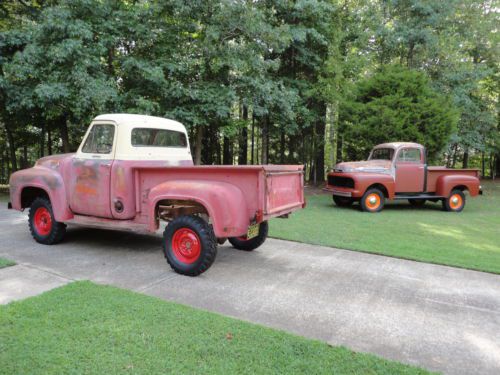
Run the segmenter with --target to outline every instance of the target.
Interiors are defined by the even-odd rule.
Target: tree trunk
[[[46,128],[44,123],[42,123],[41,125],[41,129],[40,146],[40,151],[39,153],[40,157],[44,157],[45,153],[45,140]]]
[[[481,154],[481,160],[482,172],[481,177],[484,178],[485,176],[485,155],[484,150]]]
[[[466,150],[464,151],[463,160],[463,168],[468,168],[469,157],[469,153],[468,150]]]
[[[269,130],[269,116],[265,116],[263,119],[262,125],[262,129],[261,156],[261,164],[268,164],[268,152]]]
[[[241,130],[241,132],[239,140],[239,147],[238,164],[240,165],[244,165],[248,164],[248,131],[247,127],[248,113],[248,108],[245,106],[243,106],[242,111],[242,118],[245,122],[244,126]]]
[[[202,147],[203,141],[203,126],[199,125],[197,128],[196,137],[195,156],[194,164],[199,165],[201,164]]]
[[[11,167],[12,172],[14,172],[18,170],[17,164],[16,153],[16,149],[14,141],[14,138],[12,133],[7,126],[6,124],[5,127],[7,138],[9,145],[9,151]]]
[[[29,167],[28,156],[28,150],[27,145],[24,145],[23,148],[23,155],[21,168],[24,169],[28,168]]]
[[[48,155],[52,155],[52,141],[50,128],[48,128],[47,131],[47,149]]]
[[[496,160],[495,165],[495,171],[494,176],[500,176],[500,153],[497,153],[495,157]]]
[[[325,145],[326,111],[326,106],[324,103],[320,103],[320,109],[318,118],[316,122],[315,131],[315,135],[316,139],[315,144],[315,173],[314,180],[316,184],[325,182],[325,166],[324,162],[325,158]]]
[[[342,153],[343,149],[343,137],[337,131],[337,140],[336,145],[337,149],[336,150],[336,163],[339,163],[343,161],[343,157]]]
[[[232,165],[231,144],[232,143],[228,136],[224,136],[223,141],[223,164],[226,165]]]
[[[66,116],[62,116],[59,120],[59,125],[60,133],[63,147],[63,151],[64,153],[68,153],[72,150],[71,149],[69,141],[69,136],[68,131],[67,120]]]
[[[255,118],[252,114],[251,136],[251,163],[252,165],[255,164],[254,157],[255,137]]]

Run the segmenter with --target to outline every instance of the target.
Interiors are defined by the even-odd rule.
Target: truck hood
[[[391,168],[391,161],[387,160],[372,160],[368,161],[348,162],[339,163],[335,166],[334,171],[339,172],[361,172],[384,173],[389,173]]]
[[[60,163],[65,160],[70,158],[75,154],[73,153],[66,153],[68,154],[64,154],[52,155],[41,158],[37,161],[35,165],[42,166],[53,169],[57,169],[58,168]]]

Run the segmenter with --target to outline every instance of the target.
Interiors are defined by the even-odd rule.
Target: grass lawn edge
[[[91,311],[102,312],[104,316],[100,328],[115,335],[124,327],[118,327],[118,331],[109,331],[109,324],[116,324],[114,320],[109,322],[106,316],[114,311],[119,319],[123,305],[112,306],[115,302],[113,296],[126,301],[126,319],[141,323],[155,317],[147,316],[138,316],[131,312],[140,304],[146,306],[146,313],[151,305],[154,311],[164,311],[180,314],[188,319],[194,316],[213,323],[220,332],[226,332],[229,328],[234,334],[234,338],[217,338],[221,354],[217,351],[208,357],[208,364],[198,365],[215,372],[219,372],[220,367],[233,366],[233,370],[242,369],[247,373],[262,370],[260,362],[261,355],[276,371],[283,370],[299,373],[309,365],[317,365],[318,359],[327,363],[331,362],[350,373],[353,369],[365,373],[431,373],[426,370],[412,365],[380,357],[374,354],[354,351],[344,346],[332,345],[322,341],[305,337],[279,329],[269,327],[256,323],[174,302],[163,300],[157,297],[145,295],[138,292],[107,285],[99,284],[88,281],[76,281],[32,297],[0,306],[0,311],[4,309],[2,316],[7,322],[4,327],[0,327],[0,332],[18,329],[20,333],[13,332],[11,342],[25,338],[29,339],[29,332],[41,328],[42,332],[47,328],[43,325],[52,324],[60,327],[64,319],[65,314],[69,314],[64,307],[56,308],[45,315],[33,317],[21,321],[20,327],[16,327],[15,319],[9,321],[9,309],[14,318],[25,319],[26,314],[20,312],[27,311],[28,315],[37,312],[36,308],[44,308],[44,304],[50,305],[51,301],[61,299],[61,295],[77,296],[79,289],[91,289],[90,294],[98,300],[104,301],[101,309],[93,310],[95,306],[92,299],[85,298],[83,305],[87,305]],[[204,350],[205,340],[214,340],[212,330],[203,327],[207,332],[200,334],[199,328],[188,325],[200,340],[188,341],[190,346],[189,352]],[[26,343],[17,344],[23,352],[32,350],[30,360],[37,356],[44,358],[44,353],[38,353],[29,345],[25,347]],[[68,309],[76,311],[82,307],[68,299]],[[9,357],[8,342],[0,353],[0,360],[3,355]],[[234,342],[243,347],[229,351],[228,346]],[[135,332],[125,332],[126,339],[133,341],[130,337]],[[104,340],[120,340],[116,337],[103,336]],[[170,335],[158,336],[162,341],[171,337]],[[64,343],[57,343],[56,349],[60,347],[65,351]],[[175,345],[180,345],[182,353],[184,343],[175,341]],[[54,368],[48,373],[57,373],[58,368]],[[72,319],[80,320],[78,315],[72,315]],[[186,369],[185,373],[191,373],[194,368]],[[107,346],[94,341],[93,345]],[[78,350],[78,346],[73,346],[71,350]],[[32,366],[41,364],[36,362],[28,365]],[[229,361],[231,365],[226,365],[225,358]],[[334,363],[340,360],[347,363]],[[238,363],[232,363],[236,357]],[[44,338],[45,343],[51,338]],[[215,363],[214,367],[210,369],[210,365]],[[152,334],[145,329],[146,334]],[[100,351],[97,356],[103,356]],[[84,310],[81,314],[86,317]],[[28,333],[25,337],[23,330]],[[263,345],[256,345],[259,341]],[[23,356],[27,353],[18,353]],[[72,324],[70,329],[75,329]],[[76,327],[80,331],[82,327]],[[223,345],[219,345],[222,339]],[[175,336],[170,339],[175,340]],[[268,350],[268,345],[272,350]],[[55,322],[51,323],[52,318]]]
[[[301,241],[277,236],[269,236],[269,238],[287,241],[309,245],[319,246],[336,250],[343,250],[352,252],[356,252],[373,255],[405,260],[409,261],[413,261],[419,263],[424,263],[441,266],[462,269],[470,271],[480,272],[485,273],[496,275],[500,275],[500,272],[479,269],[479,268],[468,267],[459,265],[449,264],[441,262],[429,260],[425,260],[416,258],[386,254],[382,252],[359,249],[349,248],[343,248],[325,245],[320,243],[306,242]]]

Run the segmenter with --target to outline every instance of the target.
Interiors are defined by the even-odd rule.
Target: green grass
[[[15,265],[16,263],[10,260],[3,258],[0,257],[0,269],[3,268]]]
[[[409,374],[428,373],[423,370],[378,358],[372,355],[356,353],[342,347],[333,347],[321,342],[307,339],[283,332],[112,287],[95,285],[89,282],[76,282],[32,298],[0,307],[0,361],[2,374],[28,374],[34,371],[38,374],[103,374],[126,373],[159,374],[249,374],[272,373],[289,374],[294,373],[357,374]]]
[[[449,213],[441,210],[441,203],[427,203],[422,209],[411,208],[407,202],[387,204],[382,212],[375,214],[360,212],[358,205],[348,208],[340,208],[333,205],[332,198],[330,194],[308,195],[306,209],[296,212],[287,220],[276,219],[270,222],[270,236],[283,239],[386,255],[495,273],[500,273],[500,182],[482,181],[484,195],[474,198],[467,197],[466,206],[462,213]]]

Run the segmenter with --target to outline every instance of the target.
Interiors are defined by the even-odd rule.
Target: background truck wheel
[[[452,190],[449,197],[443,200],[443,208],[447,211],[456,212],[460,212],[464,209],[465,203],[465,194],[460,190]]]
[[[47,198],[39,197],[35,199],[31,205],[29,213],[29,229],[34,239],[39,243],[47,245],[56,244],[62,240],[66,232],[66,224],[56,221],[54,217],[52,207],[50,202]]]
[[[215,236],[211,227],[206,221],[196,216],[191,215],[189,216],[181,216],[175,219],[167,225],[163,235],[163,246],[165,258],[174,271],[180,274],[191,276],[196,276],[208,270],[213,263],[217,253],[217,244]]]
[[[374,188],[366,191],[361,199],[360,204],[363,211],[368,212],[378,212],[382,210],[384,206],[385,200],[384,194],[378,189]]]
[[[409,199],[409,202],[411,206],[416,207],[423,207],[425,205],[426,201],[425,199]]]
[[[353,204],[353,200],[352,198],[344,197],[333,195],[333,200],[336,205],[340,207],[347,207]]]
[[[265,221],[259,224],[259,233],[256,237],[249,239],[246,238],[246,236],[236,237],[232,237],[228,239],[231,244],[237,249],[240,250],[251,251],[257,248],[262,245],[265,241],[267,237],[268,233],[268,223],[269,222]]]

